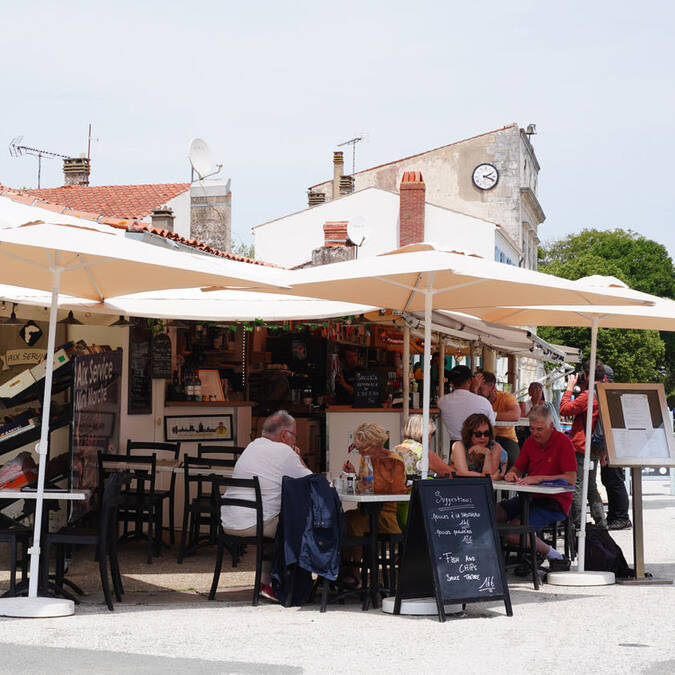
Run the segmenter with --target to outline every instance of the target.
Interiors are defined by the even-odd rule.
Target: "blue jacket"
[[[311,589],[311,573],[316,574],[332,581],[336,579],[339,572],[344,519],[340,500],[335,489],[331,488],[326,478],[319,474],[312,474],[301,478],[284,477],[282,483],[282,499],[279,525],[277,531],[272,575],[278,597],[283,602],[287,594],[289,578],[285,573],[289,566],[296,565],[293,583],[293,604],[303,604]]]

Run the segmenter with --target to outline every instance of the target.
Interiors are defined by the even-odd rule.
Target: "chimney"
[[[341,245],[342,246],[346,246],[348,237],[347,230],[348,221],[326,221],[323,226],[324,234],[324,246],[328,247]]]
[[[82,156],[77,158],[66,158],[63,160],[64,186],[74,185],[89,185],[90,165],[90,159],[86,157]]]
[[[151,223],[152,227],[163,229],[173,232],[174,230],[174,222],[175,218],[172,207],[171,208],[164,205],[154,209],[151,214]]]
[[[403,175],[400,188],[399,246],[403,246],[413,243],[424,241],[425,207],[425,186],[421,172],[417,171],[406,171]]]
[[[334,173],[332,184],[332,199],[336,199],[340,194],[340,181],[343,174],[344,167],[343,152],[341,151],[337,151],[333,153]]]
[[[324,192],[320,192],[308,190],[308,206],[313,207],[323,203],[326,201],[326,196]]]
[[[352,175],[344,175],[340,177],[340,184],[339,188],[341,196],[346,195],[353,193],[354,180]]]

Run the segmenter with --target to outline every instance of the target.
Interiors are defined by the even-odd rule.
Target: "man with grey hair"
[[[299,448],[295,445],[296,437],[296,423],[294,418],[284,410],[279,410],[264,420],[261,437],[254,440],[248,445],[237,461],[232,474],[233,478],[250,479],[257,475],[260,484],[263,512],[263,537],[275,537],[281,506],[282,477],[300,478],[312,473],[306,466],[301,458]],[[225,533],[235,536],[255,536],[256,524],[256,510],[228,505],[221,508],[222,525]],[[275,600],[270,581],[270,566],[264,563],[262,577],[261,592],[264,597]],[[246,499],[251,499],[251,489],[232,487],[227,490],[228,497]]]
[[[525,442],[514,465],[505,475],[504,480],[525,485],[539,484],[543,482],[560,481],[571,485],[575,485],[577,465],[573,445],[568,437],[555,429],[552,410],[545,405],[533,407],[529,414],[530,430],[531,434]],[[564,520],[569,512],[572,501],[572,491],[548,495],[534,494],[529,513],[529,525],[539,530],[557,521]],[[536,550],[548,559],[552,570],[569,569],[569,562],[556,550],[538,538],[536,538]],[[517,521],[521,512],[519,497],[515,497],[501,502],[496,509],[498,522]],[[517,544],[518,535],[508,535],[507,539]]]

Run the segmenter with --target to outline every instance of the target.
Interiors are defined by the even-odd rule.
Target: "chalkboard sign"
[[[406,535],[394,608],[394,613],[400,613],[401,600],[431,596],[436,599],[440,622],[445,620],[444,604],[452,604],[491,601],[503,599],[508,617],[513,615],[499,538],[496,527],[493,493],[490,478],[471,477],[448,480],[416,481],[413,485]]]
[[[152,413],[151,347],[151,331],[144,326],[144,319],[134,319],[135,324],[130,327],[129,336],[128,385],[128,414],[147,414]]]
[[[152,338],[151,353],[151,366],[153,379],[170,379],[172,374],[172,353],[170,336],[165,333],[161,333]]]
[[[360,408],[375,408],[380,407],[382,400],[382,378],[380,372],[370,370],[368,371],[365,370],[361,371],[357,371],[354,386],[353,407]]]

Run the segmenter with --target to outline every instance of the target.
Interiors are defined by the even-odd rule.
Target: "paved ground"
[[[251,571],[226,568],[216,602],[208,602],[205,597],[211,578],[212,552],[206,550],[180,567],[168,556],[148,567],[142,561],[142,551],[126,551],[122,566],[128,595],[112,614],[103,608],[91,562],[74,567],[71,577],[92,592],[69,618],[46,620],[0,619],[0,644],[3,672],[97,673],[130,672],[271,673],[444,672],[459,669],[464,673],[504,672],[571,673],[588,670],[597,673],[675,673],[675,586],[621,586],[582,588],[543,587],[537,592],[518,578],[511,582],[514,617],[506,617],[501,603],[470,605],[465,615],[440,624],[432,617],[393,617],[374,610],[364,613],[355,605],[333,606],[322,616],[316,607],[286,609],[266,603],[255,609],[249,605]],[[647,568],[655,575],[675,579],[675,498],[668,495],[666,482],[644,482]],[[613,533],[630,561],[632,555],[631,532]]]

